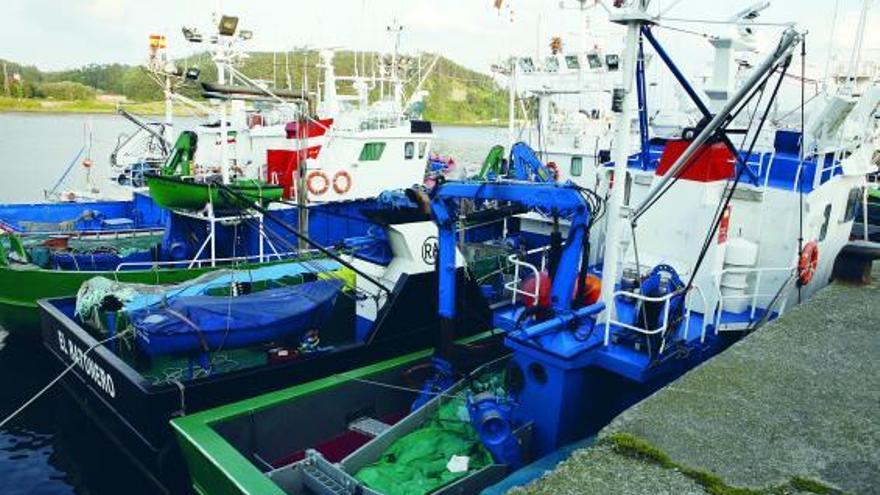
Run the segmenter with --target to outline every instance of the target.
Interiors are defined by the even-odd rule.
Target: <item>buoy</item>
[[[602,283],[600,278],[592,274],[588,274],[582,279],[585,283],[585,289],[583,295],[583,299],[581,302],[584,306],[588,306],[597,302],[600,299]],[[574,296],[576,298],[580,290],[580,280],[575,288]]]
[[[540,307],[549,307],[551,300],[551,287],[552,283],[547,271],[539,273],[537,283],[535,276],[531,276],[525,279],[520,286],[520,290],[529,294],[521,294],[521,302],[527,307],[532,307],[537,304]],[[530,295],[535,293],[536,285],[539,291],[537,301],[534,296]]]
[[[334,191],[338,194],[343,194],[347,193],[350,189],[352,185],[352,180],[350,174],[346,171],[342,170],[335,173],[333,177],[333,187]],[[340,180],[344,181],[342,186],[340,184]]]
[[[809,285],[818,267],[819,253],[818,246],[816,241],[809,241],[803,248],[798,265],[798,281],[801,286]]]
[[[330,186],[330,180],[324,172],[317,170],[309,172],[307,179],[307,186],[310,193],[316,195],[321,195],[327,192]],[[316,186],[315,180],[320,181],[320,186]]]

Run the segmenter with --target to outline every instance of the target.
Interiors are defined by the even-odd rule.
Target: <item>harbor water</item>
[[[6,495],[29,494],[120,494],[135,495],[155,493],[156,489],[111,440],[79,408],[60,386],[50,390],[0,431],[0,493]],[[0,155],[5,179],[0,182],[0,203],[40,202],[72,161],[75,167],[65,188],[81,190],[87,187],[86,176],[78,169],[81,158],[74,160],[83,146],[90,143],[82,153],[89,154],[95,165],[92,171],[94,184],[102,185],[107,175],[107,160],[119,137],[134,129],[129,123],[114,115],[0,114]],[[5,330],[0,329],[0,417],[4,418],[53,379],[61,370],[42,347],[38,339],[11,338]],[[507,129],[434,126],[438,137],[434,151],[454,157],[458,163],[479,163],[493,144],[507,144]],[[196,121],[189,119],[177,119],[178,126],[185,127]]]

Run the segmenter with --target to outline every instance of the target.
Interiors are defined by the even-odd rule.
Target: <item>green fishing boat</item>
[[[198,182],[192,178],[176,176],[147,175],[146,180],[152,198],[160,205],[169,209],[192,210],[202,210],[210,203],[215,211],[240,209],[245,208],[255,203],[259,203],[265,206],[270,202],[280,200],[283,193],[283,187],[275,185],[271,185],[257,180],[249,179],[236,181],[226,186],[232,193],[227,192],[217,184],[209,182]]]
[[[36,337],[39,333],[39,312],[37,299],[70,296],[76,294],[82,284],[91,278],[101,275],[107,276],[107,271],[72,271],[45,269],[32,264],[0,266],[0,325],[12,333]],[[171,284],[193,279],[216,268],[209,267],[188,269],[184,266],[180,268],[171,268],[136,270],[116,272],[113,276],[120,281],[149,284]]]

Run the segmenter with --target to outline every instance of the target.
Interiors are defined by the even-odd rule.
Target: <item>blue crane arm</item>
[[[517,142],[511,147],[510,158],[510,168],[514,179],[524,181],[530,181],[542,183],[549,183],[555,181],[555,176],[548,167],[543,164],[529,145],[523,142]]]
[[[516,183],[494,182],[490,183],[476,182],[451,182],[441,185],[432,201],[432,208],[438,228],[438,248],[439,312],[441,317],[451,320],[455,317],[456,283],[456,221],[454,200],[467,199],[476,201],[493,200],[514,203],[529,209],[539,208],[554,214],[571,218],[568,237],[554,278],[551,296],[555,310],[569,310],[577,278],[584,238],[590,218],[590,212],[586,201],[576,186],[565,184]]]

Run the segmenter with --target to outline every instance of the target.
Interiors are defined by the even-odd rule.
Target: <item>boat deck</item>
[[[683,493],[720,493],[724,487],[747,488],[761,493],[779,488],[788,493],[876,493],[880,466],[880,423],[876,411],[880,398],[880,318],[880,263],[873,268],[874,283],[864,288],[835,284],[817,294],[810,302],[796,308],[626,412],[601,431],[592,447],[579,450],[546,476],[511,493],[540,494],[626,493],[631,494]],[[498,486],[486,493],[507,491]]]

